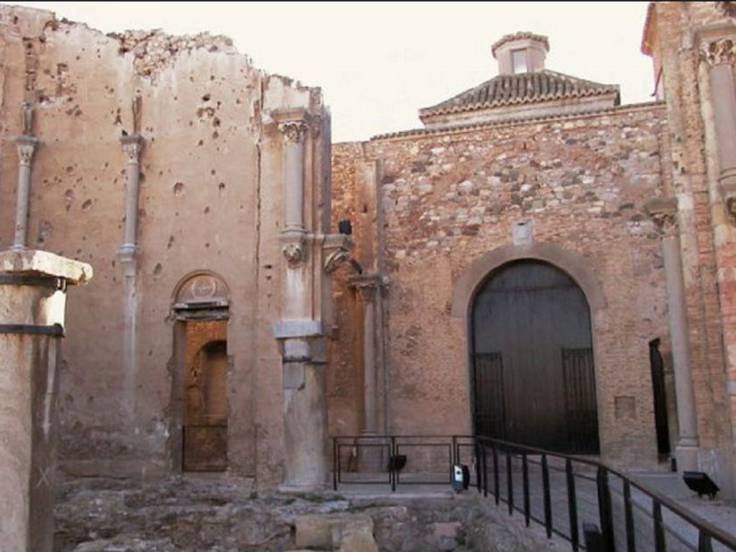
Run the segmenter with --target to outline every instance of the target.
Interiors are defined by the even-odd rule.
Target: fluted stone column
[[[67,285],[87,282],[93,275],[89,265],[61,257],[51,253],[26,249],[22,251],[11,250],[0,253],[0,531],[2,537],[0,548],[10,551],[51,552],[53,541],[53,490],[55,463],[56,398],[59,381],[57,361],[59,339],[63,334]]]
[[[30,204],[30,196],[33,155],[38,144],[38,140],[34,137],[29,135],[23,135],[16,139],[17,150],[19,158],[18,178],[17,187],[17,196],[13,250],[24,250],[27,246],[27,240],[29,216]]]
[[[698,470],[698,450],[699,444],[694,389],[692,374],[685,290],[682,268],[681,250],[677,218],[677,199],[670,199],[655,199],[647,203],[646,208],[662,235],[662,246],[666,283],[669,325],[671,337],[679,435],[675,451],[679,470]]]
[[[285,451],[285,488],[321,488],[326,482],[328,470],[326,454],[327,426],[324,373],[326,361],[325,339],[321,321],[312,318],[312,285],[314,276],[308,263],[308,246],[315,246],[314,236],[307,232],[304,221],[305,199],[305,146],[310,120],[305,110],[299,109],[273,113],[284,140],[284,214],[285,228],[280,235],[285,271],[281,318],[274,326],[274,335],[279,342],[282,354],[283,372]]]
[[[118,250],[118,256],[123,272],[124,295],[123,304],[123,348],[122,357],[124,374],[123,379],[123,395],[122,402],[125,414],[130,418],[134,417],[136,388],[136,369],[137,347],[136,333],[138,306],[137,289],[137,262],[139,250],[138,239],[138,222],[140,187],[140,156],[143,145],[143,139],[139,134],[120,137],[126,163],[125,170],[126,177],[125,196],[125,223],[122,243]]]

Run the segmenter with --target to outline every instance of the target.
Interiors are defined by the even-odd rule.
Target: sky
[[[497,66],[489,47],[501,36],[518,31],[529,31],[549,36],[550,49],[545,67],[585,79],[621,85],[622,104],[651,101],[654,86],[651,59],[639,51],[648,2],[425,2],[421,3],[401,2],[342,3],[332,2],[253,2],[237,3],[215,2],[17,2],[21,5],[52,10],[58,17],[81,22],[104,32],[160,28],[171,34],[194,34],[204,31],[231,37],[239,51],[252,58],[256,66],[269,72],[290,76],[308,85],[321,87],[332,114],[333,142],[369,139],[372,135],[421,127],[417,109],[438,103],[497,75]]]

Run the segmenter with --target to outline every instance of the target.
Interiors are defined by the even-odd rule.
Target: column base
[[[319,484],[288,484],[284,483],[278,487],[278,492],[287,494],[294,493],[322,492],[328,490],[328,486],[327,483]]]
[[[698,456],[699,448],[697,445],[687,444],[678,444],[675,448],[675,457],[677,461],[677,466],[678,472],[689,471],[698,471],[699,467]]]

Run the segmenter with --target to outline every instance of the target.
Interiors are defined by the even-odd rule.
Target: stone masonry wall
[[[365,158],[353,144],[333,147],[335,159],[352,156],[357,164],[369,159],[381,159],[383,170],[380,183],[385,222],[385,265],[389,281],[386,323],[389,375],[389,428],[396,434],[434,434],[469,433],[472,427],[465,320],[451,317],[453,289],[466,268],[484,253],[512,243],[512,227],[519,222],[532,221],[535,242],[554,244],[581,257],[602,288],[607,305],[592,317],[602,452],[605,458],[624,464],[653,465],[656,453],[648,341],[661,336],[665,353],[669,350],[664,279],[659,236],[642,209],[648,199],[662,194],[662,141],[665,130],[664,107],[657,103],[570,118],[486,127],[452,132],[413,132],[376,138],[365,144]],[[333,188],[351,187],[339,181],[346,171],[333,172]],[[345,205],[332,206],[338,219]]]
[[[35,101],[35,133],[41,142],[33,162],[29,245],[90,262],[96,270],[94,284],[72,294],[60,395],[61,457],[66,470],[85,475],[101,473],[150,475],[173,470],[170,439],[171,387],[175,325],[170,309],[176,284],[195,271],[207,269],[221,276],[229,288],[228,352],[233,361],[230,374],[230,466],[237,475],[255,476],[260,468],[262,482],[280,483],[283,441],[281,358],[271,327],[280,312],[282,256],[278,239],[283,214],[283,136],[267,116],[267,110],[285,108],[322,109],[319,91],[258,70],[222,36],[172,37],[157,31],[105,35],[80,24],[57,19],[50,12],[2,5],[0,12],[1,95],[0,102],[0,189],[5,200],[0,205],[0,249],[12,244],[18,158],[13,140],[21,131],[20,103],[25,100]],[[123,272],[116,254],[123,238],[126,164],[119,137],[133,132],[133,98],[141,97],[140,132],[143,137],[138,239],[140,247],[135,298],[134,375],[125,373],[123,336],[124,315]],[[323,232],[319,211],[308,209],[315,231]],[[309,140],[308,145],[330,137],[328,132]],[[125,390],[126,377],[134,381],[133,389]],[[315,154],[307,157],[316,168]],[[324,180],[317,168],[314,179]]]

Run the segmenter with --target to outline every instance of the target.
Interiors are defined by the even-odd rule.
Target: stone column
[[[711,97],[713,108],[717,147],[719,174],[718,179],[719,189],[728,209],[732,214],[736,214],[736,84],[734,80],[734,73],[733,64],[736,58],[733,40],[726,38],[721,38],[704,45],[703,56],[709,67],[709,77]]]
[[[305,199],[305,142],[309,128],[309,116],[304,109],[279,111],[273,115],[284,138],[284,215],[285,227],[280,236],[285,264],[285,269],[281,319],[274,326],[274,335],[279,341],[282,353],[283,371],[285,450],[285,488],[314,489],[323,487],[326,482],[328,470],[326,453],[327,425],[324,374],[326,360],[324,334],[321,321],[313,319],[313,274],[307,261],[307,245],[314,246],[316,238],[307,232],[304,221]]]
[[[3,550],[42,552],[51,552],[53,541],[53,489],[55,462],[55,405],[58,386],[57,360],[59,339],[63,334],[67,285],[87,282],[92,276],[91,266],[46,252],[26,249],[22,251],[11,250],[0,253],[0,529]]]
[[[19,162],[17,192],[14,241],[12,248],[14,250],[24,250],[27,246],[28,223],[30,206],[30,195],[32,168],[31,167],[33,157],[38,141],[35,137],[28,135],[23,135],[16,139]]]
[[[140,186],[140,156],[143,144],[142,136],[135,134],[121,137],[121,142],[126,161],[125,218],[123,241],[118,250],[118,256],[123,272],[124,295],[123,310],[124,321],[123,328],[123,347],[122,356],[124,376],[123,381],[123,403],[124,412],[130,420],[134,417],[135,403],[136,359],[137,355],[136,338],[137,314],[137,261],[139,249],[137,238]]]
[[[680,241],[677,222],[677,199],[655,199],[647,202],[646,209],[662,234],[663,259],[665,272],[669,323],[672,348],[679,436],[675,451],[679,470],[698,470],[698,450],[699,444],[689,341],[685,289],[682,268]]]

